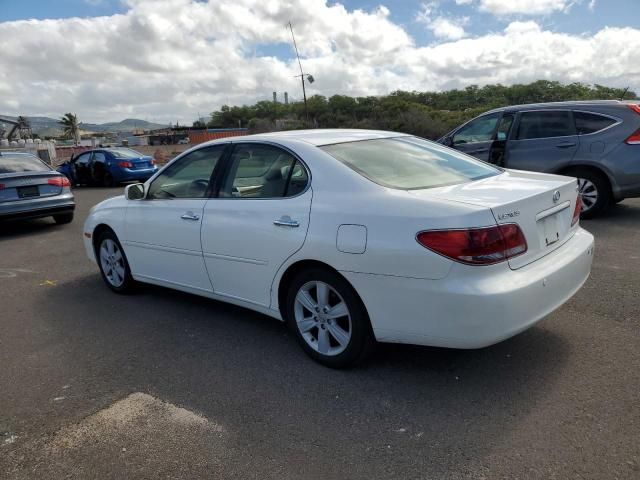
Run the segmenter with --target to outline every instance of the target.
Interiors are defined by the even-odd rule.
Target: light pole
[[[294,47],[299,66],[300,71],[300,75],[296,75],[295,77],[300,77],[302,84],[303,98],[304,102],[305,114],[305,119],[308,123],[308,110],[306,94],[305,81],[305,77],[310,84],[314,82],[314,78],[312,75],[304,73],[302,67],[293,31],[291,22],[289,22],[288,25],[290,29],[292,37]]]

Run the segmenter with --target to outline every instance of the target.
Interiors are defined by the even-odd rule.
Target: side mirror
[[[136,183],[138,184],[133,184],[129,185],[125,188],[124,195],[127,200],[139,200],[144,198],[144,185],[140,183]]]
[[[454,143],[453,142],[453,137],[449,136],[448,136],[443,139],[443,144],[448,147],[452,147]]]

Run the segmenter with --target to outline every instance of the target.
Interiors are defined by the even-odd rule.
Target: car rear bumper
[[[133,181],[146,181],[157,172],[158,168],[146,169],[131,169],[123,168],[113,177],[118,181],[122,182]]]
[[[493,344],[515,335],[528,328],[558,308],[576,293],[589,276],[593,257],[594,241],[593,236],[580,228],[569,241],[553,252],[531,264],[514,271],[505,264],[483,267],[455,264],[448,276],[440,281],[342,272],[359,293],[368,311],[376,338],[380,341],[458,348],[479,348]]]
[[[75,208],[74,197],[72,193],[68,193],[51,197],[38,198],[30,199],[26,201],[16,201],[0,203],[0,220],[15,220],[33,218],[38,218],[73,212]]]

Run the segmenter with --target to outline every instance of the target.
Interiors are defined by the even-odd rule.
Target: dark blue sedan
[[[103,148],[87,151],[75,156],[70,160],[61,165],[57,170],[67,176],[74,185],[100,185],[108,187],[124,182],[135,181],[144,182],[159,170],[153,158],[128,148],[119,147],[117,148]]]

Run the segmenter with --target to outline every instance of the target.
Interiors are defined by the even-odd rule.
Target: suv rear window
[[[421,189],[463,183],[500,174],[501,170],[454,150],[417,137],[405,136],[401,137],[367,140],[328,145],[318,147],[363,176],[380,185],[397,189]]]
[[[37,157],[30,155],[12,155],[7,153],[0,155],[0,174],[27,172],[51,171],[51,169],[39,159]]]
[[[549,111],[542,110],[536,111],[523,112],[520,117],[516,138],[518,140],[544,138],[575,135],[575,129],[569,111]]]
[[[617,122],[615,119],[598,114],[585,112],[574,111],[574,117],[577,133],[580,135],[595,133],[609,127]]]

